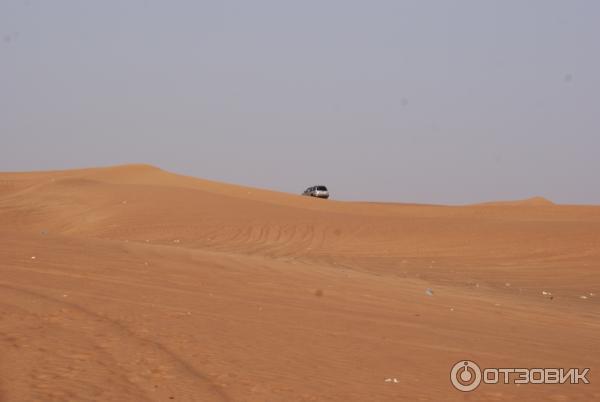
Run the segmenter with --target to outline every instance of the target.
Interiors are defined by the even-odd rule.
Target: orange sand
[[[457,207],[328,201],[177,176],[150,166],[134,165],[109,168],[52,172],[0,173],[0,401],[361,401],[489,401],[512,400],[585,401],[600,400],[600,207],[555,205],[543,199]],[[449,382],[450,367],[460,359],[473,359],[483,367],[591,367],[590,385],[483,385],[472,393],[457,392]]]

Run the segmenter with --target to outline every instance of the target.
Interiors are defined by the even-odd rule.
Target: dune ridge
[[[533,206],[531,207],[540,206],[551,206],[556,204],[551,201],[541,196],[535,196],[525,199],[521,200],[507,201],[499,201],[482,203],[481,205],[485,205],[494,206],[494,205],[501,206]]]

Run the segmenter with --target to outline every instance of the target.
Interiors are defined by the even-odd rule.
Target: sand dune
[[[522,200],[510,201],[503,201],[489,202],[481,204],[482,205],[495,206],[493,205],[502,206],[546,206],[555,205],[552,201],[540,196],[537,196]]]
[[[544,199],[461,206],[444,206],[327,201],[175,175],[145,164],[96,169],[0,174],[0,401],[134,401],[138,400],[239,401],[557,400],[592,400],[600,398],[598,335],[600,328],[600,206],[560,206]],[[460,359],[476,360],[483,367],[591,367],[590,385],[484,385],[469,395],[457,391],[450,385],[449,370]]]

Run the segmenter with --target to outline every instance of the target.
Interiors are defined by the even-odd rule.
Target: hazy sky
[[[353,1],[345,0],[259,1],[72,1],[0,0],[0,171],[55,169],[145,162],[182,174],[296,193],[313,184],[328,184],[335,198],[438,203],[465,203],[541,195],[558,202],[600,204],[600,1],[547,0],[449,1]]]

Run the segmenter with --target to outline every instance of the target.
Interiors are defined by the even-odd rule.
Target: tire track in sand
[[[212,382],[210,378],[161,343],[139,336],[128,328],[125,324],[90,310],[81,305],[49,296],[32,290],[18,287],[0,282],[3,293],[3,304],[7,302],[20,310],[26,309],[29,315],[30,327],[27,332],[37,334],[26,339],[22,338],[20,354],[26,353],[32,359],[31,364],[26,367],[33,399],[58,400],[111,400],[112,395],[123,398],[123,391],[135,400],[217,401],[229,402],[230,398],[222,388]],[[0,323],[0,333],[13,333],[10,340],[20,336],[18,325],[24,321],[22,312],[16,316],[17,320],[3,319]],[[86,388],[87,376],[102,377],[111,381],[106,386],[107,390]],[[36,343],[48,345],[48,339],[55,340],[52,350],[36,347]],[[53,394],[46,394],[46,385],[52,381]],[[3,350],[8,347],[0,336],[0,346]],[[10,384],[5,382],[5,391],[10,392]],[[110,387],[118,391],[111,395]],[[99,383],[91,378],[90,383]]]

